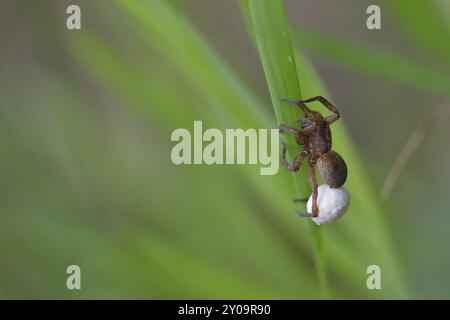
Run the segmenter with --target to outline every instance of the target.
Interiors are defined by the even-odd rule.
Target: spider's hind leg
[[[297,211],[296,209],[295,213],[301,217],[307,217],[305,218],[312,217],[313,217],[313,214],[312,213]]]
[[[313,192],[312,195],[312,217],[316,217],[319,215],[319,211],[317,202],[318,196],[318,185],[316,176],[315,171],[315,163],[310,162],[308,168],[308,173],[309,183],[311,187]]]
[[[303,198],[299,198],[293,199],[293,202],[298,203],[300,202],[305,203],[307,202],[309,198],[307,197]]]

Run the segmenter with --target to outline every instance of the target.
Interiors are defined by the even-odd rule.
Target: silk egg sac
[[[350,197],[348,191],[343,187],[335,188],[331,188],[328,184],[323,184],[318,187],[318,197],[317,202],[319,213],[318,217],[313,217],[311,218],[317,225],[330,223],[340,218],[346,211],[349,205],[350,201]],[[312,213],[312,195],[308,198],[307,207],[307,211]]]

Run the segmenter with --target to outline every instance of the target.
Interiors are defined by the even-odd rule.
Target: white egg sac
[[[318,187],[318,197],[317,201],[319,213],[318,217],[311,218],[317,225],[329,223],[334,221],[341,217],[345,212],[349,206],[350,198],[348,191],[344,187],[336,188],[330,188],[328,184],[323,184]],[[308,212],[312,212],[312,194],[308,200],[307,204],[307,208]]]

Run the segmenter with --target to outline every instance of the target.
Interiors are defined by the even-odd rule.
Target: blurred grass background
[[[194,120],[203,120],[204,127],[229,128],[273,128],[277,126],[256,46],[247,27],[239,1],[171,0],[107,1],[3,0],[0,5],[0,59],[0,217],[0,298],[320,298],[314,261],[313,244],[307,222],[292,214],[295,193],[290,175],[282,169],[276,176],[260,176],[258,166],[174,166],[170,160],[170,133],[178,127],[191,128]],[[298,47],[297,67],[304,97],[327,91],[344,116],[333,143],[346,159],[350,172],[348,187],[353,199],[348,214],[338,223],[321,227],[326,254],[331,298],[450,298],[450,286],[448,245],[450,224],[448,124],[435,129],[426,139],[406,167],[387,202],[382,202],[378,195],[391,164],[418,122],[436,107],[448,104],[450,77],[449,7],[447,1],[349,1],[284,1],[293,38]],[[382,30],[370,32],[365,26],[367,5],[376,3],[382,7]],[[82,10],[82,31],[67,31],[65,8],[75,2]],[[82,291],[68,291],[65,286],[67,265],[78,264],[82,271]],[[382,266],[382,290],[366,290],[366,267],[372,263]]]

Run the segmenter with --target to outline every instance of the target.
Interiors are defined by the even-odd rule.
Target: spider
[[[281,124],[279,128],[281,133],[285,133],[290,134],[295,137],[296,142],[303,147],[302,151],[297,155],[292,165],[286,159],[286,144],[282,141],[282,154],[281,161],[287,170],[294,172],[299,170],[304,159],[308,157],[308,181],[313,191],[312,198],[312,213],[295,211],[302,217],[317,217],[319,213],[317,202],[318,194],[318,187],[315,169],[316,166],[324,181],[332,188],[339,188],[345,183],[347,176],[347,167],[345,162],[339,154],[331,149],[332,145],[332,138],[330,125],[340,118],[340,114],[334,105],[322,96],[318,96],[304,100],[298,100],[280,99],[281,102],[297,105],[304,113],[306,118],[300,118],[296,120],[300,125],[300,129]],[[306,103],[318,101],[322,104],[334,114],[324,117],[319,112],[310,110],[306,105]],[[301,199],[293,201],[305,201],[305,199]]]

